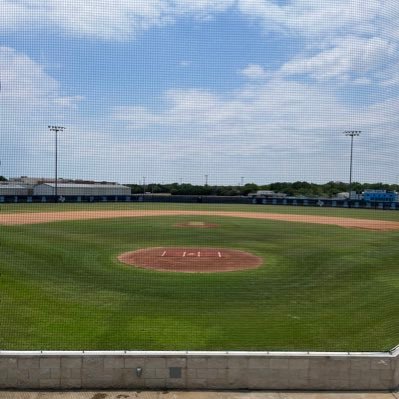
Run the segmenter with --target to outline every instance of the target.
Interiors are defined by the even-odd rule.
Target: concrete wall
[[[69,389],[73,388],[96,389],[102,388],[131,389],[228,389],[339,390],[390,390],[399,387],[399,350],[392,353],[329,353],[257,352],[0,352],[0,389]]]

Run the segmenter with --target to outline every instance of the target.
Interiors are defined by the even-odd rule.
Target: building
[[[365,190],[363,194],[363,199],[366,201],[370,201],[370,202],[374,201],[387,202],[397,202],[398,200],[398,193],[394,191],[380,190]]]
[[[254,197],[269,198],[283,198],[287,197],[287,194],[278,192],[277,193],[271,190],[259,190],[255,193],[251,193],[247,195]]]
[[[0,196],[25,196],[29,195],[29,190],[28,188],[21,185],[15,184],[0,184]]]
[[[22,177],[17,177],[9,178],[9,180],[7,181],[17,184],[32,186],[45,183],[52,182],[54,181],[54,178],[36,177],[20,176]],[[63,179],[58,179],[61,180]]]
[[[258,190],[255,195],[259,196],[272,197],[275,195],[275,192],[271,190]]]
[[[346,200],[349,199],[350,196],[349,192],[341,192],[336,195],[336,199],[342,200]]]
[[[131,195],[131,191],[130,187],[117,184],[87,184],[65,183],[59,183],[57,186],[57,194],[60,196],[124,196]],[[40,184],[34,187],[33,194],[37,196],[48,196],[55,195],[55,183],[43,183],[45,184]]]
[[[364,198],[363,193],[358,193],[355,191],[351,191],[349,197],[349,199],[354,200],[363,200]]]

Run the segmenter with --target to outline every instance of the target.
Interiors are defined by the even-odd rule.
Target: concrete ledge
[[[354,353],[342,352],[220,352],[170,351],[166,352],[150,351],[114,351],[110,352],[98,351],[0,351],[0,389],[164,389],[253,389],[266,390],[270,389],[287,390],[392,390],[399,387],[399,347],[389,352]]]

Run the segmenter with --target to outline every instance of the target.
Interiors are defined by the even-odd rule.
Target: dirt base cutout
[[[263,261],[261,258],[246,252],[222,248],[162,247],[156,248],[148,248],[122,254],[117,259],[126,264],[132,265],[137,267],[168,272],[199,273],[230,272],[234,271],[252,269],[260,267]]]
[[[197,228],[215,228],[219,226],[217,224],[209,223],[198,221],[190,221],[188,222],[187,222],[175,224],[175,227]]]

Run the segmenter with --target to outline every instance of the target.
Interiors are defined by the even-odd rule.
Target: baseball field
[[[114,204],[10,204],[0,206],[0,350],[271,350],[386,351],[399,343],[399,212],[375,210],[308,208],[246,205]]]

